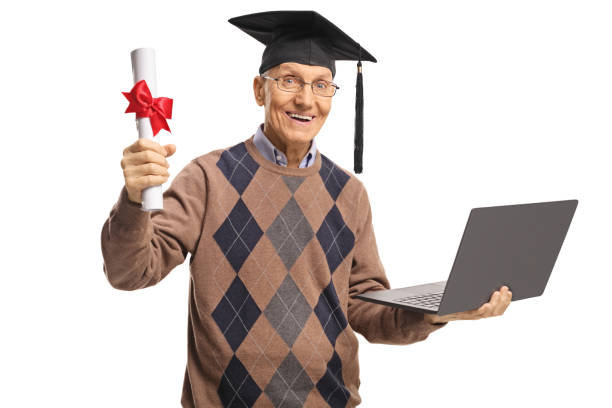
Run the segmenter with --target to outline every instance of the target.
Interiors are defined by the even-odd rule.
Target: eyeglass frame
[[[274,80],[277,83],[277,87],[284,92],[297,93],[303,89],[305,85],[310,85],[312,91],[315,96],[328,97],[332,98],[340,88],[338,85],[330,81],[322,80],[316,80],[319,81],[324,81],[328,83],[335,88],[334,93],[328,96],[318,94],[314,92],[314,82],[306,82],[301,78],[297,76],[293,75],[286,75],[282,77],[276,78],[271,77],[263,75],[260,75],[261,78]],[[291,77],[295,78],[301,82],[300,90],[295,92],[283,89],[280,86],[278,80],[286,77]]]

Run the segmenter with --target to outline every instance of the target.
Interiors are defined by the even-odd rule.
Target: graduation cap
[[[295,62],[300,64],[322,66],[330,69],[333,77],[335,76],[335,60],[357,60],[356,103],[354,156],[354,173],[362,173],[363,137],[363,89],[362,66],[361,61],[378,62],[375,58],[355,41],[333,24],[315,11],[271,11],[245,15],[229,19],[228,21],[256,39],[266,45],[259,70],[260,74],[275,66],[285,62]]]

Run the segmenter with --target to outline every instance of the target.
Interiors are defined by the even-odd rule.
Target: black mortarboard
[[[354,162],[354,173],[362,173],[363,135],[363,85],[361,61],[377,62],[374,57],[346,34],[333,24],[315,11],[271,11],[240,16],[229,19],[230,22],[265,45],[259,72],[261,74],[270,68],[285,62],[294,62],[309,65],[323,66],[330,69],[333,77],[335,76],[335,60],[357,60],[356,104]]]

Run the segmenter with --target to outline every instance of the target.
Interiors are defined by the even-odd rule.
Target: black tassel
[[[363,141],[363,89],[362,66],[360,58],[357,64],[356,97],[355,110],[356,108],[355,122],[354,156],[354,169],[355,173],[362,173]]]

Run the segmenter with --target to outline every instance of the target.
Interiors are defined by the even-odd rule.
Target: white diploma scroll
[[[145,80],[153,98],[157,97],[156,84],[156,76],[155,53],[154,49],[150,48],[138,48],[131,52],[131,60],[134,84],[141,80]],[[148,211],[163,210],[163,200],[162,185],[146,187],[142,192],[142,211]],[[161,131],[154,137],[149,117],[136,118],[139,138],[146,138],[161,144]]]

